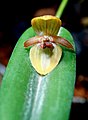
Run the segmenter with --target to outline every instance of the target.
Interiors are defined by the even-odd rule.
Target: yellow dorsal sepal
[[[36,17],[31,20],[31,23],[33,28],[38,35],[57,35],[58,32],[62,22],[61,21],[60,19],[54,16],[50,15],[43,15],[45,16]]]

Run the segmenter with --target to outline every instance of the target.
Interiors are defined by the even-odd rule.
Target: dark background
[[[19,38],[25,30],[31,26],[31,19],[35,16],[46,14],[50,14],[55,15],[56,12],[61,2],[61,0],[32,0],[26,1],[28,0],[22,1],[14,1],[16,0],[10,1],[6,1],[2,0],[4,1],[0,1],[0,63],[1,63],[7,67],[8,61],[15,46]],[[69,0],[66,7],[65,8],[61,17],[62,22],[62,26],[69,30],[73,36],[76,46],[76,56],[77,66],[77,75],[76,82],[81,74],[81,77],[82,75],[84,79],[78,84],[82,84],[78,86],[77,85],[76,83],[76,88],[78,89],[77,87],[81,86],[85,92],[81,97],[83,97],[87,100],[86,101],[84,104],[80,103],[74,103],[73,102],[70,116],[70,120],[84,120],[88,119],[87,117],[88,109],[88,102],[87,104],[88,96],[88,53],[88,5],[87,0]],[[42,11],[40,9],[44,9],[42,14]],[[83,22],[87,19],[87,22]],[[47,9],[47,8],[49,8],[48,12]],[[40,10],[40,12],[36,12],[39,11]],[[86,76],[86,80],[85,78]]]

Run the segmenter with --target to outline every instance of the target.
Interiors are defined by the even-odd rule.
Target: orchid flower
[[[57,66],[61,59],[62,53],[62,49],[60,45],[67,47],[69,49],[75,50],[74,49],[70,42],[67,40],[59,36],[57,36],[59,30],[62,24],[61,20],[57,17],[50,15],[43,15],[45,16],[36,17],[31,20],[31,23],[33,28],[37,35],[34,37],[30,38],[25,42],[24,43],[24,47],[26,48],[30,46],[32,46],[31,50],[30,48],[29,56],[30,60],[32,64],[32,65],[39,74],[44,75],[48,74],[50,72]]]

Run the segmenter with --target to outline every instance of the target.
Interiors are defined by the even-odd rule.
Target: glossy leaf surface
[[[68,120],[70,112],[73,95],[74,89],[75,80],[76,68],[76,57],[75,53],[70,50],[66,49],[63,46],[63,52],[61,60],[57,67],[51,72],[45,76],[42,76],[38,74],[32,66],[29,58],[29,54],[30,48],[27,50],[24,49],[24,45],[23,45],[26,40],[36,35],[32,28],[28,28],[19,39],[14,49],[8,64],[5,74],[3,78],[2,84],[0,88],[0,120],[54,120]],[[65,28],[61,27],[59,31],[58,35],[61,36],[71,42],[75,49],[74,41],[71,35]]]

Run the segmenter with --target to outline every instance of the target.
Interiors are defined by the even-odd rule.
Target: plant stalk
[[[68,0],[62,0],[62,1],[56,13],[56,17],[60,18],[68,2]]]

